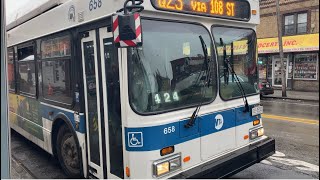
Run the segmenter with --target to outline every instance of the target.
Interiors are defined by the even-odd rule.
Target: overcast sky
[[[31,10],[37,7],[48,0],[6,0],[6,8],[7,24],[14,20],[18,13],[20,15],[30,11]]]

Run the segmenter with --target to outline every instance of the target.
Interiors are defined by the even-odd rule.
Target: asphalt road
[[[288,179],[292,178],[297,179],[319,178],[319,102],[309,102],[286,100],[269,100],[267,99],[262,101],[264,108],[263,123],[266,135],[275,138],[276,142],[276,149],[277,153],[271,157],[233,176],[232,178],[261,179],[280,179],[284,178]]]
[[[252,179],[270,179],[293,178],[297,179],[319,178],[319,102],[309,102],[282,100],[263,100],[262,103],[264,107],[263,124],[267,135],[276,139],[276,147],[277,153],[262,162],[252,166],[245,170],[231,177],[231,178]],[[48,179],[67,178],[63,173],[57,161],[47,153],[32,143],[13,131],[11,132],[11,142],[12,156],[13,160],[22,166],[35,178]]]

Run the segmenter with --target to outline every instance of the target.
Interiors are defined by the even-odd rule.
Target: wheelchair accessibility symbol
[[[128,146],[131,147],[143,147],[143,136],[142,132],[128,132]]]

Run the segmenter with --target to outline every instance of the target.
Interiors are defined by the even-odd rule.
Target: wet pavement
[[[277,153],[271,157],[233,176],[232,178],[243,178],[280,179],[284,178],[288,179],[292,178],[297,179],[319,178],[319,106],[318,102],[309,102],[286,100],[276,100],[263,100],[262,103],[264,107],[264,114],[267,118],[263,118],[263,124],[265,128],[266,135],[275,138],[276,142],[276,149]],[[275,115],[276,116],[267,116],[270,114]],[[270,117],[277,117],[275,118],[269,118]]]
[[[59,162],[49,154],[45,151],[13,130],[11,130],[11,155],[13,160],[17,162],[17,165],[22,164],[22,167],[18,167],[25,169],[29,174],[25,173],[18,176],[15,173],[13,178],[17,178],[26,179],[30,177],[30,176],[34,178],[41,179],[63,179],[67,178],[60,167]]]
[[[35,177],[32,174],[32,172],[28,171],[27,168],[25,168],[23,164],[19,162],[13,157],[11,159],[11,179],[32,179]]]
[[[282,91],[278,89],[275,89],[274,92],[274,94],[266,95],[264,95],[264,98],[270,98],[285,99],[298,100],[315,101],[319,102],[319,92],[306,92],[298,91],[288,90],[286,91],[287,97],[282,97]]]
[[[251,179],[278,179],[285,178],[304,179],[315,178],[319,179],[319,106],[318,102],[309,102],[286,100],[267,99],[262,101],[264,108],[264,113],[263,124],[267,135],[276,139],[276,147],[277,153],[258,164],[254,165],[243,171],[231,177],[232,179],[236,178]],[[63,178],[67,178],[62,171],[57,160],[37,146],[23,137],[12,131],[11,139],[12,156],[16,162],[21,164],[31,173],[34,178],[50,179]]]
[[[262,102],[265,114],[271,114],[275,115],[291,117],[295,117],[307,119],[318,120],[319,122],[319,102],[315,102],[296,100],[291,100],[271,99],[264,99],[260,102]]]

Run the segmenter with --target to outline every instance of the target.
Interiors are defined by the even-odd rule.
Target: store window
[[[36,92],[36,88],[35,61],[34,51],[34,47],[33,45],[31,46],[24,47],[22,48],[18,48],[18,52],[17,50],[18,56],[18,77],[17,77],[19,85],[19,89],[21,93],[29,95],[35,96]]]
[[[306,12],[302,12],[304,13],[298,13],[286,15],[284,15],[284,35],[290,35],[303,34],[307,33],[307,25],[308,13]]]
[[[266,64],[267,68],[267,80],[271,85],[272,83],[272,56],[268,56],[267,65]]]
[[[16,87],[15,77],[15,73],[14,58],[14,49],[12,48],[8,48],[8,80],[9,90],[11,91],[15,91]]]
[[[299,54],[295,55],[294,62],[294,79],[309,80],[317,80],[318,72],[318,54],[314,53],[315,54]]]
[[[259,82],[266,82],[267,80],[267,62],[268,64],[267,59],[268,61],[267,57],[260,57],[259,56],[258,61]]]
[[[71,85],[71,81],[70,77],[71,73],[70,68],[71,57],[70,38],[69,36],[60,37],[48,39],[41,42],[41,61],[42,65],[41,67],[42,73],[42,77],[40,77],[42,86],[42,92],[45,99],[66,104],[71,104],[72,102]]]

